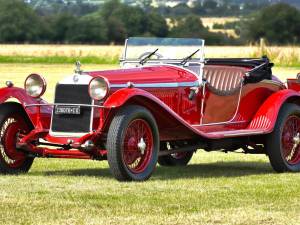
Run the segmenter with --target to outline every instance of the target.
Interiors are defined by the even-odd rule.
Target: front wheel
[[[117,180],[124,181],[143,181],[149,178],[154,170],[157,162],[159,146],[159,138],[157,125],[155,120],[151,113],[145,108],[140,106],[130,105],[118,111],[112,121],[108,132],[107,141],[107,150],[108,148],[107,157],[111,172]]]
[[[0,173],[5,174],[15,174],[24,173],[28,172],[33,162],[34,158],[26,156],[26,154],[16,147],[17,139],[19,134],[27,134],[31,130],[32,126],[27,116],[20,105],[16,103],[5,103],[0,106],[0,135],[1,139],[0,146]]]
[[[287,103],[282,108],[280,112],[273,132],[267,136],[266,146],[271,165],[276,172],[300,172],[300,108],[298,105]]]

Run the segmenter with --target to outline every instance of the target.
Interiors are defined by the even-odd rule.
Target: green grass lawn
[[[0,221],[4,224],[250,224],[300,224],[300,178],[299,174],[277,174],[273,172],[265,156],[241,155],[243,154],[205,153],[200,151],[193,159],[189,166],[181,168],[168,168],[158,167],[150,180],[142,183],[119,183],[109,173],[107,162],[77,160],[37,159],[28,175],[17,176],[0,176]]]
[[[171,224],[245,224],[249,225],[264,224],[282,224],[293,225],[300,224],[300,174],[277,174],[273,172],[266,156],[260,155],[256,156],[252,155],[215,153],[207,153],[200,151],[195,156],[189,166],[181,168],[168,168],[158,167],[150,180],[142,183],[119,183],[110,174],[107,162],[78,160],[42,159],[36,159],[31,170],[28,174],[19,176],[0,176],[0,224],[7,224]],[[44,74],[50,84],[45,98],[51,101],[53,97],[55,83],[62,78],[64,74],[72,74],[74,66],[68,65],[13,64],[0,64],[0,87],[7,80],[13,80],[17,86],[21,86],[28,73],[37,72]],[[295,77],[300,68],[275,68],[275,74],[279,74],[280,78]],[[115,65],[87,65],[86,70],[115,68]]]

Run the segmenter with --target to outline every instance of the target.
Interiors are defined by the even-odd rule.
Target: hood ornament
[[[79,80],[79,75],[81,75],[83,71],[81,69],[81,65],[80,61],[76,61],[75,66],[76,66],[75,71],[74,69],[75,75],[74,74],[73,79],[74,83],[77,83]]]
[[[74,71],[75,73],[81,75],[83,71],[81,69],[81,65],[80,61],[76,61],[75,65],[76,67]]]

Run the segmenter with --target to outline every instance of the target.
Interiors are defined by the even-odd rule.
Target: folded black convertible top
[[[255,67],[265,63],[268,64],[269,67],[273,67],[274,64],[270,62],[269,58],[267,57],[264,57],[260,58],[209,58],[205,59],[205,64],[208,65],[225,65],[240,66]]]
[[[205,59],[205,65],[220,65],[237,66],[250,67],[253,69],[248,72],[248,76],[245,81],[245,83],[253,83],[258,82],[265,79],[271,80],[272,78],[272,68],[274,64],[270,62],[269,58],[265,56],[261,57],[263,58],[211,58]]]

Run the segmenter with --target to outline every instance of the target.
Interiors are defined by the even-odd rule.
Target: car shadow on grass
[[[173,179],[206,178],[231,177],[241,177],[245,176],[254,175],[269,174],[274,173],[272,169],[268,163],[262,162],[249,162],[233,161],[228,162],[220,162],[200,164],[193,164],[186,167],[158,167],[154,175],[153,174],[154,179]]]
[[[268,162],[252,162],[232,161],[229,162],[220,162],[200,164],[193,164],[183,167],[165,167],[157,166],[156,170],[152,176],[153,179],[158,180],[183,179],[196,178],[207,178],[230,177],[240,177],[252,175],[270,174],[274,173]],[[41,171],[29,173],[32,175],[65,176],[79,176],[100,177],[113,178],[108,168],[95,168],[69,169],[65,168],[67,169],[61,170]]]

